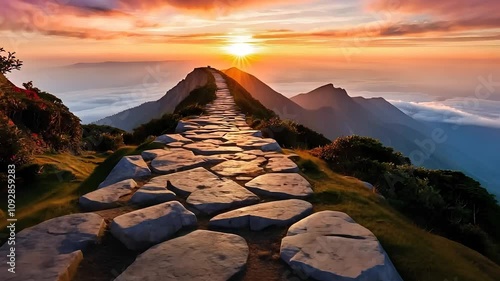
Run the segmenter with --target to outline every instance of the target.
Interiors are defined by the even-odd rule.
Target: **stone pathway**
[[[248,127],[244,114],[239,111],[222,76],[212,70],[217,86],[216,101],[206,106],[206,115],[180,121],[174,134],[160,136],[154,141],[165,145],[165,149],[146,150],[139,156],[127,156],[120,161],[97,190],[82,196],[79,201],[83,210],[98,212],[107,220],[109,230],[103,239],[113,239],[114,251],[106,246],[110,242],[94,246],[88,260],[85,252],[82,264],[77,268],[88,244],[96,242],[103,233],[104,221],[97,213],[77,214],[54,219],[23,231],[19,235],[26,245],[33,248],[33,257],[29,257],[28,250],[22,251],[21,264],[33,262],[22,271],[26,277],[43,276],[43,280],[71,280],[76,273],[76,280],[110,280],[109,276],[100,279],[91,267],[107,267],[106,251],[124,252],[137,256],[134,260],[123,264],[123,268],[107,268],[117,281],[140,280],[267,280],[364,280],[382,281],[402,280],[373,234],[340,212],[313,213],[313,206],[305,200],[314,193],[309,182],[298,173],[299,169],[293,161],[297,155],[285,155],[275,140],[263,138],[262,133]],[[42,250],[49,256],[48,271],[44,271],[45,264],[36,259]],[[7,249],[5,244],[0,250],[2,254]]]

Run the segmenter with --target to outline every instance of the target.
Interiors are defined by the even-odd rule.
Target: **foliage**
[[[497,281],[500,273],[500,266],[473,250],[465,246],[421,228],[391,205],[388,200],[384,200],[369,190],[357,179],[335,173],[326,162],[312,156],[306,151],[292,151],[302,157],[297,163],[303,172],[304,177],[310,182],[314,190],[312,201],[315,212],[326,210],[333,210],[347,213],[354,220],[374,233],[402,277],[406,281],[436,280],[485,281]],[[464,230],[470,233],[470,241],[481,241],[481,234],[475,234],[476,228],[469,230]],[[468,247],[478,248],[465,243]]]
[[[150,136],[158,136],[163,134],[172,133],[174,132],[178,122],[180,120],[181,116],[177,114],[165,114],[160,118],[151,120],[147,123],[141,125],[133,130],[132,138],[135,143],[139,143],[142,142]]]
[[[82,137],[82,149],[87,150],[98,151],[102,151],[115,150],[124,145],[124,137],[125,131],[120,129],[109,126],[103,125],[90,124],[88,125],[82,125],[83,134]]]
[[[500,207],[493,196],[476,181],[460,172],[440,170],[431,170],[412,166],[407,158],[389,148],[384,146],[378,141],[370,138],[355,136],[339,138],[329,145],[311,150],[312,154],[326,161],[337,171],[360,179],[372,183],[376,188],[389,202],[407,215],[420,226],[469,246],[498,262],[500,257],[497,244],[500,244],[500,227],[497,222],[500,215]]]
[[[13,70],[20,70],[20,69],[22,65],[24,63],[17,58],[16,59],[15,52],[6,52],[4,48],[0,47],[0,74],[4,74]],[[1,53],[5,53],[4,52],[8,53],[6,55],[2,55]]]
[[[22,89],[15,86],[10,83],[4,83],[0,90],[0,109],[17,127],[22,133],[25,138],[32,139],[34,146],[32,149],[39,149],[59,151],[67,150],[72,151],[78,151],[80,147],[81,135],[81,129],[80,120],[70,112],[68,108],[62,104],[61,100],[33,86],[31,82],[24,84],[27,89]]]
[[[34,144],[31,140],[26,138],[22,131],[18,129],[16,125],[0,110],[0,172],[6,172],[7,166],[12,163],[18,167],[27,163],[30,161],[33,151]]]
[[[357,161],[364,159],[368,159],[385,163],[392,163],[396,165],[411,164],[409,158],[404,157],[401,153],[395,151],[391,148],[383,146],[381,142],[372,138],[354,135],[345,137],[338,138],[330,144],[316,149],[312,153],[333,164],[341,165],[346,162]]]
[[[286,120],[282,120],[278,117],[274,117],[266,121],[261,120],[258,124],[254,124],[256,129],[260,129],[263,133],[265,137],[274,138],[282,147],[289,148],[299,148],[308,149],[325,145],[332,142],[322,135],[304,126],[292,121]]]

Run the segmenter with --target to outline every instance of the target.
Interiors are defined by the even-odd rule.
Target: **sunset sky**
[[[210,65],[222,69],[237,66],[255,75],[275,89],[287,96],[309,91],[327,83],[345,88],[351,96],[382,96],[415,116],[429,116],[426,110],[442,112],[443,108],[472,120],[494,116],[487,123],[500,123],[500,86],[488,86],[489,93],[472,107],[462,99],[475,98],[475,90],[487,81],[500,81],[500,0],[317,0],[313,1],[301,0],[149,0],[0,0],[0,46],[16,53],[24,62],[23,70],[8,75],[17,84],[31,80],[41,87],[58,95],[86,122],[100,118],[104,114],[114,113],[142,102],[159,98],[196,66]],[[130,65],[111,69],[101,65],[86,70],[65,68],[57,70],[52,68],[83,62],[129,61],[155,62],[173,60],[183,62],[165,66],[168,75],[146,95],[137,96],[134,88],[149,71],[145,66]],[[247,55],[239,59],[235,54]],[[83,99],[90,103],[83,106]]]
[[[118,59],[139,60],[210,58],[223,58],[228,44],[243,41],[255,46],[255,60],[270,57],[295,56],[302,57],[334,57],[349,60],[371,57],[407,57],[410,52],[412,58],[425,57],[480,59],[498,59],[500,55],[500,0],[345,0],[341,1],[321,0],[314,1],[206,0],[0,0],[0,40],[5,48],[15,50],[26,60],[36,60],[40,62],[48,59],[90,61]]]

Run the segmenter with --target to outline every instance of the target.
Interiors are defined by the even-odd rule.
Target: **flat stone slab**
[[[258,231],[271,226],[286,226],[294,223],[312,213],[312,204],[306,201],[295,199],[290,199],[288,200],[276,201],[263,203],[238,209],[221,214],[211,219],[209,224],[211,226],[227,228],[249,228],[254,231]]]
[[[219,175],[228,177],[249,176],[255,176],[263,173],[264,169],[260,166],[266,161],[265,158],[259,158],[250,161],[236,160],[228,160],[217,165],[210,169]]]
[[[259,130],[239,130],[241,131],[227,133],[224,137],[226,139],[236,138],[237,139],[241,137],[242,136],[249,136],[261,138],[263,137],[262,132]],[[239,122],[244,122],[243,120]],[[245,124],[246,126],[246,121]]]
[[[186,138],[179,134],[166,134],[158,137],[153,141],[156,142],[160,142],[158,143],[168,144],[176,142],[185,143],[189,143],[193,142],[193,141],[187,138]]]
[[[0,263],[1,276],[1,280],[11,281],[26,280],[71,280],[75,274],[79,264],[83,258],[82,251],[85,251],[90,246],[96,243],[104,233],[105,223],[102,217],[94,213],[82,213],[68,215],[51,219],[29,228],[24,229],[16,234],[16,273],[13,274],[7,271],[10,266],[5,262],[12,246],[5,243],[0,249],[1,256],[4,257],[4,262]]]
[[[375,236],[367,229],[357,223],[344,213],[332,211],[323,211],[314,214],[292,225],[288,231],[287,236],[282,240],[280,252],[281,258],[295,270],[300,272],[304,276],[321,281],[337,280],[402,281],[397,271]]]
[[[110,230],[112,234],[124,244],[128,249],[135,250],[142,250],[171,238],[177,232],[183,228],[192,227],[196,226],[197,222],[196,216],[191,212],[184,208],[182,204],[177,201],[171,201],[135,211],[114,218],[111,224]]]
[[[171,201],[176,199],[176,194],[166,188],[168,179],[164,176],[160,176],[152,179],[135,192],[131,198],[128,203],[141,206],[149,206],[166,202]]]
[[[262,138],[242,135],[238,136],[239,135],[227,135],[223,137],[226,140],[236,142],[237,146],[238,146],[247,150],[258,149],[267,152],[271,151],[276,152],[281,152],[282,150],[278,143],[274,139],[268,138]]]
[[[142,152],[141,155],[145,162],[146,161],[150,161],[158,157],[159,156],[164,155],[169,153],[169,151],[165,149],[154,149],[152,150],[147,150]]]
[[[169,150],[167,154],[160,156],[156,158],[151,162],[151,166],[153,170],[157,173],[163,174],[168,173],[185,170],[201,166],[206,162],[204,158],[199,156],[195,156],[193,152],[182,148],[177,148]]]
[[[196,123],[182,120],[178,122],[178,123],[175,130],[176,133],[180,133],[185,132],[189,130],[193,130],[199,128],[199,125]]]
[[[124,272],[115,279],[117,281],[153,281],[157,280],[174,281],[226,281],[244,269],[249,254],[249,250],[245,239],[237,235],[203,230],[198,230],[181,237],[173,239],[155,246],[138,256],[134,263],[127,268]]]
[[[186,197],[197,190],[209,188],[217,185],[221,183],[221,179],[217,176],[204,168],[200,167],[189,170],[162,176],[167,182],[167,188],[173,191],[180,196]]]
[[[299,174],[293,173],[272,173],[266,174],[257,177],[244,185],[253,192],[259,195],[267,196],[281,199],[296,198],[302,198],[307,197],[313,194],[313,191],[309,182]]]
[[[298,173],[300,170],[296,163],[295,163],[287,157],[283,156],[284,157],[275,157],[269,158],[268,163],[265,168],[271,171],[271,172],[282,173]]]
[[[137,183],[131,179],[127,179],[96,190],[92,192],[88,193],[84,195],[79,198],[79,204],[84,210],[88,210],[92,211],[108,209],[116,207],[120,205],[121,199],[123,197],[132,194],[133,190],[137,187]]]
[[[189,144],[183,146],[183,148],[188,149],[192,151],[196,154],[203,155],[207,155],[228,154],[232,154],[236,153],[243,152],[243,149],[240,148],[235,146],[223,146],[216,144],[215,144],[208,142],[198,142]]]
[[[217,130],[218,131],[216,131],[209,133],[201,133],[197,134],[195,133],[187,132],[184,136],[188,138],[196,141],[200,141],[210,139],[222,139],[224,135],[227,132],[221,132]]]
[[[238,184],[231,180],[224,180],[215,186],[204,189],[199,189],[195,191],[188,197],[186,202],[205,214],[213,214],[225,210],[257,203],[261,200],[259,197]]]
[[[126,156],[121,159],[116,165],[107,177],[99,186],[99,188],[110,185],[123,180],[128,179],[136,179],[149,176],[151,175],[151,171],[146,163],[140,155],[135,155],[131,156]]]

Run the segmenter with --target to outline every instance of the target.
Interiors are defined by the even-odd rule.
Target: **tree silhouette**
[[[20,70],[21,67],[23,63],[24,62],[16,58],[15,53],[16,52],[6,52],[4,48],[0,46],[0,73],[4,74],[13,70]],[[8,55],[3,55],[4,52],[8,53],[6,54]]]

